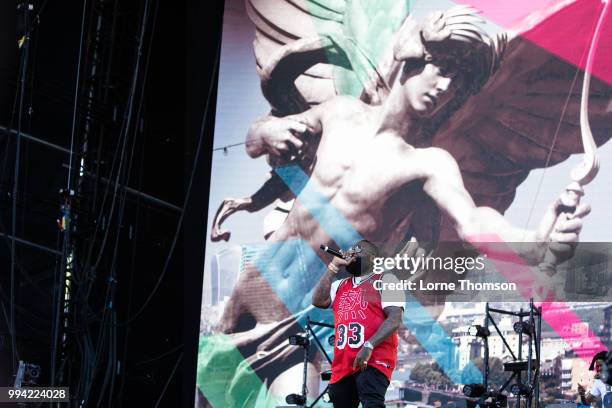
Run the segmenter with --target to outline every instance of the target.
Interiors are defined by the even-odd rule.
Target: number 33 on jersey
[[[348,278],[338,282],[332,289],[332,308],[334,313],[335,333],[334,357],[332,365],[332,376],[330,383],[336,382],[359,370],[352,367],[355,357],[366,341],[373,336],[386,318],[380,292],[374,288],[373,283],[376,279],[380,279],[382,275],[374,275],[360,282]],[[389,380],[396,364],[398,340],[396,332],[374,348],[368,365],[381,371]]]

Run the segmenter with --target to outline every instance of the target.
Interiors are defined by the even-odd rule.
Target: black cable
[[[11,137],[10,134],[14,124],[15,118],[17,114],[20,92],[20,88],[17,86],[15,93],[13,104],[8,125],[5,132],[6,140],[4,155],[2,162],[2,170],[0,173],[0,188],[2,185],[5,178],[9,154]],[[42,289],[39,285],[35,283],[23,265],[16,253],[15,256],[14,261],[21,275],[23,275],[27,282],[35,288],[39,295],[45,297],[49,297],[46,291]],[[3,237],[9,251],[11,252],[12,240],[1,218],[0,219],[0,230],[3,234]],[[23,58],[19,58],[19,64],[18,71],[21,72],[24,63]],[[9,320],[7,320],[7,327],[10,326]]]
[[[140,235],[139,232],[140,223],[142,198],[139,196],[136,201],[136,212],[134,226],[134,231],[131,257],[130,262],[130,275],[128,287],[129,294],[126,314],[128,317],[131,313],[133,304],[134,282],[138,244]],[[144,138],[143,145],[141,149],[140,160],[140,165],[138,173],[138,189],[141,190],[143,185],[144,165],[144,154],[146,150],[146,138]],[[123,342],[123,346],[122,359],[124,368],[122,370],[127,371],[127,357],[128,343],[130,332],[130,327],[128,326],[125,331]],[[121,375],[121,381],[117,395],[118,405],[121,406],[123,392],[127,375]],[[157,5],[153,22],[155,24],[157,13]],[[154,28],[151,32],[155,32]]]
[[[98,215],[95,224],[94,231],[87,250],[87,256],[82,269],[93,271],[93,275],[89,280],[89,286],[85,296],[89,299],[95,278],[95,272],[102,258],[108,236],[110,234],[112,217],[116,201],[118,190],[120,170],[123,165],[124,151],[125,144],[127,143],[127,129],[129,129],[128,117],[124,116],[119,136],[125,143],[118,143],[115,149],[111,166],[109,179],[113,178],[112,174],[114,173],[120,147],[122,147],[122,155],[119,164],[119,169],[114,183],[111,182],[107,183]],[[113,183],[115,187],[109,213],[108,227],[106,230],[103,240],[96,257],[96,261],[94,265],[90,266],[97,235],[104,215],[104,210],[110,189]],[[128,99],[127,105],[131,107],[133,102],[133,93],[131,93]],[[131,115],[129,121],[131,123]],[[125,131],[125,138],[123,136]]]
[[[109,183],[108,186],[114,184],[113,198],[111,202],[111,206],[108,215],[107,228],[105,233],[95,262],[92,268],[94,271],[98,268],[102,258],[111,229],[111,224],[115,210],[116,201],[119,191],[120,179],[124,163],[127,141],[127,130],[129,127],[129,123],[131,120],[131,109],[133,102],[133,94],[131,91],[128,104],[128,112],[125,129],[125,136],[122,131],[119,138],[123,139],[121,145],[121,154],[116,177],[113,183]],[[88,295],[91,293],[92,285],[91,286]]]
[[[117,316],[117,312],[115,311],[112,316],[113,320],[111,324],[112,336],[112,341],[111,343],[112,347],[112,351],[110,355],[111,360],[111,376],[112,374],[109,390],[109,395],[108,399],[110,407],[114,393],[115,381],[117,374],[117,328],[116,324]]]
[[[149,295],[143,304],[135,314],[124,322],[118,324],[122,326],[128,325],[139,317],[148,305],[160,286],[167,272],[181,230],[185,212],[191,193],[193,183],[201,150],[208,111],[214,87],[215,79],[217,73],[219,62],[221,47],[221,40],[218,47],[211,76],[210,86],[208,92],[201,124],[200,133],[194,157],[194,161],[187,189],[183,203],[175,234],[168,254],[160,275],[157,281]]]
[[[120,229],[122,224],[127,194],[126,190],[122,189],[120,196],[119,210],[117,212],[117,233],[115,236],[115,241],[111,258],[111,263],[107,289],[106,305],[111,304],[114,309],[114,294],[116,279],[115,275],[117,263],[120,238]],[[131,97],[132,104],[128,107],[128,116],[125,139],[127,144],[133,110],[133,105],[136,88],[140,71],[139,67],[143,41],[146,33],[146,22],[148,18],[149,0],[146,0],[143,12],[143,19],[141,25],[141,30],[137,54],[138,56],[134,73],[134,78]],[[121,173],[118,173],[116,183],[116,191],[119,185],[126,185],[129,180],[133,159],[137,137],[137,131],[138,119],[140,118],[143,101],[142,97],[145,86],[145,80],[143,79],[136,117],[134,133],[132,140],[129,159],[127,162],[127,169],[124,174],[125,182],[120,184]]]
[[[113,367],[113,361],[114,357],[113,352],[113,342],[114,338],[113,333],[113,326],[112,321],[109,325],[110,332],[109,335],[110,339],[110,343],[108,349],[108,357],[106,366],[106,370],[101,388],[99,390],[98,402],[97,403],[96,408],[100,407],[104,400],[104,394],[110,380],[111,381],[114,376]],[[113,310],[111,313],[111,320],[113,320],[113,316],[117,313]]]
[[[161,359],[174,353],[179,350],[183,347],[183,344],[180,344],[161,354],[157,356],[135,363],[134,366],[138,366],[143,365],[160,360]]]
[[[82,341],[77,337],[74,337],[79,346],[79,350],[85,350],[81,360],[81,368],[87,368],[88,357],[86,355],[89,349],[88,331],[86,327],[82,328],[78,328],[78,319],[75,317],[78,309],[79,293],[82,292],[82,286],[73,281],[75,284],[72,288],[72,302],[78,307],[74,307],[72,311],[75,325],[71,328],[86,334],[78,334],[84,340]],[[80,65],[83,58],[82,53],[82,47],[85,29],[85,17],[87,10],[87,1],[83,5],[83,9],[81,21],[81,35],[79,45],[79,54],[77,64],[77,79],[74,100],[75,110],[76,108],[76,101],[79,96],[79,75],[81,71]],[[63,303],[62,294],[60,288],[64,286],[62,270],[66,267],[62,264],[58,269],[55,279],[56,283],[55,289],[56,297],[56,303],[58,306]],[[66,251],[70,246],[70,242],[64,234],[64,253],[63,260],[66,256]],[[78,261],[74,258],[72,268],[74,277],[74,270],[79,266],[75,264]],[[74,149],[73,142],[71,139],[71,156]],[[57,378],[60,372],[52,376],[52,380]],[[74,130],[74,118],[77,113],[73,112],[73,132]],[[57,349],[57,339],[54,348],[54,355]],[[59,322],[55,325],[55,329],[59,329]],[[69,189],[72,182],[71,179],[67,186]],[[59,310],[56,316],[62,314]],[[55,335],[55,340],[59,337]],[[55,360],[54,357],[52,365]],[[72,165],[69,167],[72,169]]]
[[[95,174],[94,189],[92,195],[92,211],[96,210],[102,168],[101,164],[102,160],[102,145],[103,137],[99,137],[98,146],[95,162]],[[105,200],[109,190],[110,185],[107,183],[102,202],[95,226],[93,235],[90,241],[89,247],[87,251],[87,256],[84,265],[89,266],[93,253],[93,249],[97,234],[101,215],[103,211]],[[116,37],[116,29],[117,23],[119,2],[115,1],[113,5],[111,28],[109,43],[114,45]],[[108,52],[104,81],[105,84],[110,84],[111,71],[114,52],[112,45]],[[110,86],[104,89],[102,96],[104,103],[108,103]],[[118,150],[115,150],[115,154],[113,157],[113,161],[110,174],[111,178],[114,168],[115,160]]]
[[[125,153],[132,115],[132,111],[136,89],[136,85],[139,77],[139,66],[140,62],[142,41],[140,40],[137,54],[136,65],[132,81],[130,93],[127,105],[128,109],[128,113],[124,118],[119,136],[123,143],[117,145],[113,159],[113,163],[111,169],[111,175],[112,175],[119,147],[121,145],[121,158],[114,183],[108,183],[105,191],[98,221],[94,230],[94,239],[90,240],[92,247],[95,240],[106,200],[111,184],[114,184],[113,198],[111,203],[111,207],[109,211],[108,227],[104,235],[95,263],[91,269],[95,272],[97,269],[102,258],[111,229],[110,226],[113,216],[120,183],[119,179],[122,173],[122,169],[124,161]],[[86,297],[90,296],[93,285],[93,280],[92,280]],[[91,260],[88,253],[87,266]]]
[[[115,290],[116,278],[116,272],[120,237],[119,230],[123,222],[123,216],[125,212],[125,205],[127,197],[127,190],[122,189],[118,213],[117,218],[118,232],[115,237],[115,241],[111,261],[109,283],[107,287],[109,294]],[[145,70],[142,81],[142,85],[140,89],[139,102],[136,115],[136,127],[141,119],[144,97],[144,93],[150,53],[149,52],[145,65]],[[122,185],[127,185],[129,181],[129,177],[131,173],[138,132],[135,126],[130,153],[125,176],[125,181]],[[141,36],[145,35],[145,23],[148,13],[149,0],[146,0],[145,5]],[[110,296],[109,302],[114,303],[114,296]],[[140,45],[139,47],[139,56],[140,54]],[[149,50],[151,44],[149,42]],[[160,4],[157,1],[156,5]],[[151,41],[153,36],[151,35]]]
[[[4,182],[4,181],[8,159],[8,151],[9,151],[11,136],[10,138],[11,129],[13,129],[14,122],[17,111],[17,107],[19,99],[19,88],[20,87],[16,86],[14,99],[9,119],[8,126],[5,131],[6,139],[6,143],[4,157],[2,167],[2,171],[0,174],[0,187]],[[23,59],[21,57],[19,60],[18,72],[21,72],[23,63]]]
[[[65,288],[66,282],[66,270],[68,266],[66,263],[68,256],[73,256],[70,233],[72,228],[69,224],[63,234],[62,257],[56,283],[57,291],[55,310],[52,344],[51,377],[51,386],[55,386],[56,372],[56,366],[58,358],[58,346],[60,334],[61,315],[65,306],[65,299],[61,289]],[[86,24],[85,18],[88,7],[88,0],[84,0],[82,8],[80,33],[75,86],[71,135],[69,167],[66,188],[69,195],[72,187],[71,179],[74,151],[74,138],[76,129],[77,106],[80,89],[80,81],[81,63],[83,56],[83,43]],[[71,270],[74,270],[73,265],[71,265]]]
[[[32,24],[32,26],[26,31],[26,35],[30,36],[38,26],[40,22],[40,17],[45,8],[49,1],[50,0],[45,0],[45,1],[41,6],[39,10],[39,11],[34,18],[34,22],[37,24]]]
[[[106,246],[106,242],[110,233],[110,224],[117,196],[119,183],[119,171],[115,180],[115,189],[108,222],[109,227],[107,229],[101,246],[96,257],[96,261],[94,265],[91,269],[96,270],[103,255],[103,252]],[[112,183],[107,183],[107,187],[105,191],[99,216],[95,226],[92,240],[90,241],[91,245],[89,246],[87,259],[84,265],[88,265],[91,260],[93,245],[98,229],[109,190]],[[126,131],[126,136],[121,139],[127,140],[131,118],[131,110],[130,114],[125,116],[130,120],[124,120],[121,131],[121,134]],[[141,88],[139,108],[137,112],[136,127],[141,116],[144,88]],[[150,57],[150,52],[148,52],[143,79],[143,87],[147,77]],[[133,93],[131,93],[127,105],[132,106],[135,90],[135,82],[132,82]],[[156,24],[158,6],[156,6],[153,22],[153,32]],[[93,286],[93,280],[91,280],[87,295],[89,299]],[[117,151],[116,149],[111,170],[113,174],[116,160]],[[152,36],[151,35],[148,46],[149,51],[151,48]],[[135,74],[134,81],[136,81],[138,76],[135,69]],[[123,166],[123,156],[119,166]],[[137,55],[141,56],[140,49]],[[118,143],[117,149],[121,146]],[[131,168],[131,160],[130,162],[130,170]],[[125,189],[122,193],[125,194]]]
[[[104,251],[105,245],[112,226],[110,225],[117,196],[117,188],[115,188],[112,201],[109,215],[108,226],[105,233],[102,244],[96,257],[96,263],[92,268],[91,261],[97,236],[104,214],[105,205],[113,182],[109,182],[105,189],[100,210],[96,218],[93,235],[90,239],[87,251],[87,255],[82,267],[86,271],[86,278],[88,286],[83,297],[85,299],[84,307],[87,313],[90,308],[87,299],[89,299],[95,280],[95,273]],[[117,143],[113,157],[109,178],[112,180],[120,148],[123,148],[116,179],[114,185],[118,187],[118,180],[121,173],[120,170],[123,165],[124,154],[124,148],[127,142],[127,135],[123,137],[125,130],[129,125],[127,116],[124,116],[119,134],[119,137],[124,143]],[[126,105],[131,106],[133,99],[133,93],[130,94]],[[106,305],[102,304],[102,313],[105,309]],[[90,319],[86,318],[86,321]]]
[[[110,189],[113,184],[111,181],[114,173],[120,148],[124,144],[120,143],[117,143],[114,152],[109,175],[109,183],[107,183],[102,199],[100,210],[96,218],[94,230],[87,251],[87,255],[82,268],[85,270],[93,270],[94,274],[104,249],[109,230],[108,228],[97,256],[95,266],[91,267],[91,261],[97,236],[104,214],[104,210]],[[127,123],[127,116],[124,115],[118,139],[123,140],[124,129],[129,126]],[[108,222],[110,224],[117,192],[117,189],[115,188],[111,205],[111,209]],[[86,296],[88,299],[91,292],[91,286],[95,277],[92,277]],[[131,107],[133,94],[131,92],[127,101],[127,105]],[[115,180],[114,186],[117,187],[117,181]],[[97,175],[101,174],[98,170]]]
[[[88,287],[86,290],[85,299],[89,298],[95,278],[95,267],[91,267],[91,261],[98,232],[103,219],[105,206],[112,183],[113,182],[108,182],[105,189],[100,210],[96,218],[94,230],[90,239],[85,260],[81,267],[82,270],[89,271],[85,274],[94,276],[86,276]],[[117,143],[113,157],[109,176],[109,180],[112,179],[116,164],[117,164],[117,157],[122,143]],[[125,124],[125,118],[124,118],[120,135],[122,135]],[[103,248],[101,248],[99,255],[96,256],[96,260],[101,254]],[[87,302],[86,305],[88,307]]]
[[[111,223],[113,215],[120,184],[119,181],[124,160],[125,148],[126,147],[130,128],[132,121],[132,117],[134,98],[136,92],[136,88],[140,74],[140,64],[142,52],[142,46],[145,33],[147,13],[149,0],[146,0],[143,12],[143,21],[141,24],[141,31],[137,50],[135,67],[127,106],[128,112],[124,120],[122,128],[120,132],[120,139],[123,139],[121,158],[114,185],[113,201],[111,203],[111,208],[109,212],[108,226]],[[98,256],[94,264],[93,269],[97,269],[102,257],[111,228],[107,228]],[[111,184],[110,182],[107,186],[107,191]],[[104,200],[101,209],[102,210],[104,206]],[[138,126],[137,120],[135,125]]]
[[[75,91],[73,107],[73,112],[71,132],[70,150],[67,182],[66,187],[68,190],[72,188],[71,178],[73,165],[74,147],[74,141],[76,130],[77,108],[79,96],[81,67],[84,34],[86,25],[85,20],[88,0],[84,0],[81,21],[81,26],[78,57],[77,64],[77,70],[75,84]]]
[[[40,20],[40,16],[45,7],[49,0],[46,0],[44,4],[42,4],[40,11],[36,15],[32,21],[31,28],[28,33],[29,33],[30,41],[34,46],[31,59],[30,80],[30,95],[28,106],[28,129],[32,129],[32,120],[34,93],[35,78],[36,68],[36,60],[38,48],[38,42],[33,40],[33,36],[35,25],[33,24],[38,24]]]
[[[64,233],[62,237],[63,242],[62,249],[62,254],[60,263],[60,267],[56,274],[57,280],[54,285],[54,291],[57,295],[55,298],[55,306],[54,321],[52,329],[51,372],[51,387],[55,386],[57,357],[57,351],[60,333],[61,315],[65,306],[64,302],[65,300],[64,294],[62,290],[65,288],[65,271],[67,267],[66,261],[70,253],[69,244],[69,227]]]
[[[117,361],[116,354],[117,338],[116,313],[113,309],[111,317],[111,324],[110,343],[108,344],[109,360],[100,393],[98,397],[98,401],[103,401],[107,385],[110,381],[109,392],[109,402],[112,398],[114,393],[116,367]],[[125,173],[126,183],[131,173],[136,140],[136,130],[141,117],[144,99],[144,93],[148,71],[151,52],[151,45],[155,28],[155,23],[157,18],[158,2],[154,12],[152,33],[149,40],[148,51],[139,99],[139,104],[136,115],[135,128],[135,133],[132,142],[130,157],[128,161],[127,170]],[[114,283],[114,276],[116,265],[119,237],[119,233],[117,232],[113,254],[109,283],[107,287],[106,305],[114,302],[114,293],[116,289]],[[125,128],[126,140],[128,139],[133,105],[136,81],[140,72],[137,59],[136,68],[128,114],[127,126]],[[140,58],[142,45],[146,31],[146,23],[148,14],[149,4],[147,0],[143,14],[143,20],[138,55]],[[123,189],[121,196],[117,218],[119,227],[122,222],[127,194],[126,190]],[[101,329],[106,325],[107,308],[104,308]],[[97,358],[90,379],[90,383],[95,380],[95,373],[98,359]],[[104,347],[96,347],[96,354],[99,356]],[[117,175],[116,186],[117,186],[122,173],[118,171]],[[87,386],[86,399],[88,398],[90,386]],[[115,202],[117,189],[116,188],[113,200]],[[108,234],[104,237],[107,238]]]
[[[159,406],[172,379],[183,357],[183,352],[181,352],[166,383],[165,384],[159,397],[155,405],[155,408],[159,407]]]
[[[12,231],[11,254],[10,283],[10,323],[13,373],[16,374],[18,355],[16,343],[15,308],[15,284],[16,248],[17,212],[17,199],[19,183],[21,147],[21,140],[25,84],[26,80],[29,49],[29,31],[28,6],[25,2],[20,4],[24,9],[24,26],[26,33],[22,47],[22,57],[23,61],[21,69],[20,94],[18,108],[16,145],[12,197]]]
[[[115,182],[115,188],[111,210],[113,214],[122,174],[125,174],[126,182],[129,178],[135,149],[137,121],[135,127],[135,132],[132,142],[130,157],[127,166],[127,171],[122,171],[132,120],[134,99],[140,73],[140,63],[143,44],[146,33],[146,23],[149,17],[149,0],[145,0],[140,36],[137,51],[137,56],[129,100],[127,118],[125,122],[123,143],[120,163]],[[111,353],[109,362],[114,368],[116,363],[116,312],[112,309],[114,300],[115,284],[114,274],[116,266],[120,227],[123,217],[127,192],[123,189],[121,196],[117,217],[118,221],[117,232],[108,282],[104,308],[102,312],[102,322],[100,326],[100,335],[105,327],[109,310],[111,314],[109,354]],[[89,393],[95,377],[100,355],[104,348],[99,342],[95,352],[96,356],[93,367],[85,393],[85,400],[89,398]],[[145,66],[145,73],[142,82],[139,104],[136,115],[138,120],[141,114],[144,90],[149,59],[147,58]],[[100,261],[111,227],[109,224],[94,269],[96,269]],[[108,380],[110,366],[107,366],[107,370],[99,398],[101,402]],[[114,390],[114,382],[115,378],[111,371],[110,388]],[[150,43],[148,55],[150,56]],[[90,285],[90,290],[94,285]]]

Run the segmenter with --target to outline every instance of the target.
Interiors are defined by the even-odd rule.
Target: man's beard
[[[358,277],[363,275],[367,275],[370,266],[368,260],[361,257],[357,257],[355,261],[346,266],[347,272],[352,275]]]

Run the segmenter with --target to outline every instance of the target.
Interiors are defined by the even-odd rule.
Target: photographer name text
[[[381,291],[393,290],[402,291],[410,290],[429,291],[452,291],[457,289],[461,290],[476,291],[517,291],[517,284],[512,282],[473,282],[467,279],[463,279],[456,282],[425,282],[421,280],[417,281],[402,280],[395,282],[385,282],[378,280],[374,282],[374,289]]]

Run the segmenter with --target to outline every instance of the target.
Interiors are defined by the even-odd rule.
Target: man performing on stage
[[[334,353],[331,378],[329,384],[329,394],[335,408],[356,408],[361,401],[363,408],[385,407],[385,395],[393,371],[396,365],[398,344],[397,330],[401,323],[404,304],[396,299],[385,299],[385,293],[374,289],[373,281],[385,278],[373,273],[373,259],[379,255],[377,246],[363,239],[346,252],[345,259],[334,257],[315,289],[311,303],[318,308],[332,308],[334,316],[335,336]],[[353,276],[332,282],[342,265]]]

